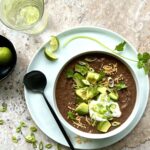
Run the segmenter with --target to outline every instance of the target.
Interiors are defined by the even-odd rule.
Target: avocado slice
[[[105,87],[98,87],[98,89],[97,89],[101,94],[105,94],[107,90],[107,88]]]
[[[111,123],[109,121],[105,121],[103,122],[99,122],[97,125],[97,130],[98,130],[105,133],[108,131],[111,126]]]
[[[97,91],[97,87],[84,87],[82,88],[76,89],[76,91],[75,91],[77,96],[78,96],[84,100],[87,100],[91,99],[96,96],[99,92]]]
[[[87,80],[92,84],[97,84],[95,83],[99,80],[100,76],[98,73],[88,71],[90,72],[87,73],[86,80]]]
[[[117,92],[111,92],[110,94],[109,92],[109,97],[114,100],[117,101],[119,98],[119,96]]]
[[[82,104],[79,104],[77,108],[74,110],[80,115],[84,115],[88,114],[88,104],[84,103],[80,103]]]

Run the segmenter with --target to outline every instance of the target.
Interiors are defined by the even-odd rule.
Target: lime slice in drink
[[[0,65],[5,65],[9,63],[11,61],[12,57],[12,53],[10,49],[6,47],[0,47]]]
[[[52,49],[45,48],[44,52],[46,56],[49,60],[57,60],[57,56],[50,50]]]
[[[38,8],[33,6],[27,6],[23,8],[20,10],[20,15],[23,19],[23,21],[26,25],[30,25],[36,23],[39,19],[40,16]]]
[[[51,36],[50,43],[50,48],[52,52],[56,51],[57,50],[59,46],[59,42],[56,36]]]

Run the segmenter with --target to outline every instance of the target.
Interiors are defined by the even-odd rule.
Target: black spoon
[[[45,76],[42,72],[38,71],[32,71],[28,73],[24,76],[24,80],[23,81],[27,89],[32,91],[33,92],[41,93],[43,96],[45,100],[45,101],[49,108],[51,112],[59,127],[61,131],[69,145],[71,150],[75,150],[72,144],[72,143],[69,138],[61,123],[53,109],[47,99],[44,93],[44,90],[46,86],[47,82],[47,80]]]

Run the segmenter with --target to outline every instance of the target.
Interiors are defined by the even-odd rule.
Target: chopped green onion
[[[78,63],[83,66],[88,66],[88,64],[87,63],[83,61],[79,61]]]
[[[89,62],[93,62],[96,61],[96,58],[85,58],[85,61]]]
[[[46,143],[45,148],[49,149],[52,148],[52,144],[47,144]]]
[[[26,142],[31,143],[36,143],[36,141],[35,136],[31,135],[27,135],[25,138]]]
[[[0,121],[0,125],[3,125],[4,124],[4,120],[1,119]]]
[[[2,103],[2,106],[0,108],[0,112],[6,112],[7,110],[7,104],[6,103]]]
[[[59,144],[57,144],[57,150],[61,150],[61,145]]]
[[[19,133],[21,132],[21,126],[20,126],[16,128],[16,132]]]
[[[36,142],[31,144],[33,145],[33,148],[37,148],[37,146]]]
[[[20,127],[27,127],[26,123],[22,121],[20,123]]]
[[[37,128],[33,126],[31,128],[30,126],[30,130],[33,132],[36,132],[37,130]]]
[[[12,136],[12,139],[13,143],[18,143],[18,140],[16,136]]]
[[[114,112],[115,108],[116,110],[116,105],[115,104],[111,104],[109,107],[110,111],[113,112]]]
[[[112,126],[115,127],[120,125],[122,123],[115,121],[113,123],[112,121]]]
[[[42,140],[39,144],[39,150],[43,150],[44,148]]]

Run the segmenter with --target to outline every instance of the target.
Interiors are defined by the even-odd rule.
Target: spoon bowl
[[[38,71],[33,71],[29,73],[24,76],[24,81],[23,81],[27,88],[28,89],[32,91],[33,92],[43,93],[47,83],[47,80],[45,76],[42,72]]]

